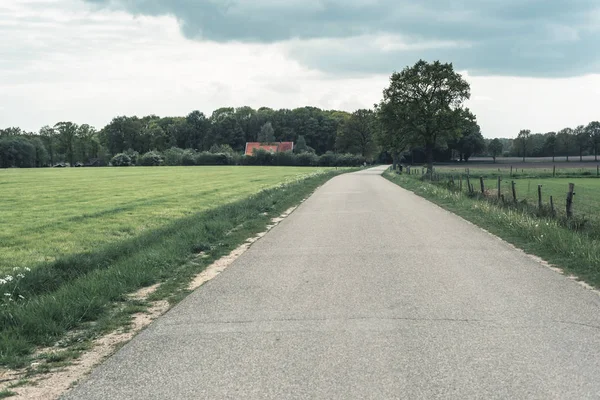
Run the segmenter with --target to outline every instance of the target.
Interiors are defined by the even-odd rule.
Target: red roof
[[[254,151],[258,149],[262,149],[266,151],[274,153],[274,152],[278,152],[293,151],[293,142],[266,143],[252,142],[248,142],[246,145],[245,155],[253,155]]]

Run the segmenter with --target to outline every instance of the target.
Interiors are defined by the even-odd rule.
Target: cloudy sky
[[[473,95],[468,105],[476,113],[485,137],[514,137],[521,128],[543,133],[600,119],[600,2],[594,0],[429,0],[418,2],[410,0],[0,0],[0,127],[19,126],[31,132],[65,119],[101,127],[117,115],[184,115],[195,108],[209,114],[217,107],[250,105],[256,107],[290,108],[307,105],[351,111],[378,103],[391,73],[421,59],[451,61],[470,81]]]

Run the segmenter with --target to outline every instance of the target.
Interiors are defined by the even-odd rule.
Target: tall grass
[[[45,267],[32,270],[19,282],[18,294],[23,296],[23,300],[5,303],[0,314],[0,365],[21,366],[25,359],[38,346],[52,345],[69,331],[101,318],[109,313],[114,302],[124,300],[125,294],[160,281],[173,281],[185,282],[187,278],[200,271],[215,259],[229,251],[251,235],[264,229],[272,217],[279,214],[306,196],[319,185],[334,176],[337,172],[328,172],[303,177],[295,181],[266,190],[241,200],[187,216],[128,240],[107,244],[95,250],[65,256]],[[202,250],[208,256],[191,263],[187,262]]]

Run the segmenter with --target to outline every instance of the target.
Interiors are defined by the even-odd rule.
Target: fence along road
[[[398,187],[379,176],[383,167],[334,178],[236,261],[229,269],[200,288],[93,372],[90,377],[66,397],[70,399],[282,399],[287,398],[338,399],[439,398],[591,398],[600,395],[600,297],[467,222]]]

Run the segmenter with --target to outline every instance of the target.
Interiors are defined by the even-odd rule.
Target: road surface
[[[569,398],[600,398],[600,297],[480,229],[383,179],[379,168],[333,178],[219,276],[201,287],[93,372],[89,378],[67,395],[68,399],[362,399]]]

